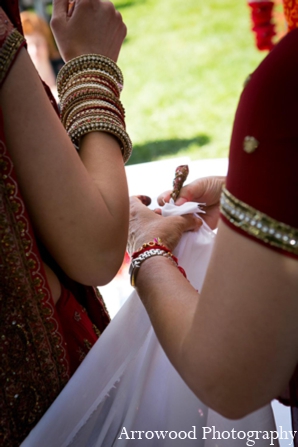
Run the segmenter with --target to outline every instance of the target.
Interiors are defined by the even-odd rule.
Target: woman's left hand
[[[130,220],[128,244],[128,252],[131,254],[138,249],[145,243],[152,241],[156,238],[160,238],[163,244],[171,251],[175,248],[184,232],[198,230],[202,223],[201,219],[192,214],[181,216],[174,216],[164,217],[147,208],[137,197],[130,197]]]
[[[108,0],[54,0],[53,5],[53,13],[51,21],[51,27],[54,35],[61,55],[65,62],[71,59],[84,54],[93,53],[99,54],[108,57],[116,62],[124,39],[126,35],[127,30],[121,15],[115,8],[114,4]]]

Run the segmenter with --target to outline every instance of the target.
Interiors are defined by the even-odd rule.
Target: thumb
[[[157,201],[160,206],[162,206],[166,203],[169,202],[169,201],[171,197],[171,191],[167,191],[163,193],[158,196]]]
[[[132,214],[135,213],[137,213],[137,211],[145,207],[144,206],[144,205],[140,198],[139,197],[141,196],[130,196],[130,210]]]
[[[178,198],[175,203],[177,206],[183,205],[183,204],[187,202],[187,199],[183,197],[178,197]]]
[[[177,219],[180,219],[179,220],[179,224],[182,231],[182,232],[193,231],[197,231],[202,225],[202,220],[193,214],[186,214],[188,215],[177,216]],[[178,220],[177,221],[177,225],[178,224]]]

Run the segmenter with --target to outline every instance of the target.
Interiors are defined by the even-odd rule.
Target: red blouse
[[[298,258],[298,127],[297,123],[298,95],[297,83],[298,75],[298,30],[294,30],[280,41],[249,78],[241,96],[235,118],[231,142],[227,183],[222,198],[222,217],[229,226],[238,232],[284,254]]]
[[[248,79],[240,99],[234,122],[229,159],[229,168],[226,185],[221,198],[221,217],[230,228],[266,246],[283,254],[298,259],[298,123],[297,119],[298,101],[298,28],[288,34],[279,42]],[[292,407],[293,430],[298,430],[298,365],[288,387],[280,401]],[[295,447],[298,447],[298,440],[295,436]]]

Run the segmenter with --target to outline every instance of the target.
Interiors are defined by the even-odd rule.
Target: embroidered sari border
[[[20,49],[25,43],[24,37],[15,29],[11,33],[6,39],[0,51],[0,85],[2,84],[8,73],[12,64]]]
[[[298,229],[276,220],[245,203],[235,197],[224,187],[222,193],[220,206],[222,215],[233,225],[238,228],[242,229],[245,233],[258,239],[264,243],[298,256]]]

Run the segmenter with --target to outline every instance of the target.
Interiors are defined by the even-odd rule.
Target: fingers
[[[142,196],[131,196],[130,199],[130,211],[131,215],[135,215],[136,214],[143,209],[145,209],[143,202],[138,198]]]
[[[179,196],[175,203],[177,206],[180,206],[187,202],[187,199],[184,197]]]
[[[182,219],[179,221],[179,225],[181,225],[181,228],[182,232],[193,231],[197,231],[202,225],[202,220],[194,215],[195,214],[187,214],[189,215],[177,216],[177,218]],[[165,218],[168,219],[168,218],[169,217]]]
[[[145,195],[137,195],[139,196],[135,196],[146,206],[149,206],[151,203],[151,198]]]
[[[162,206],[170,201],[172,191],[167,191],[158,196],[157,200],[159,205]],[[179,206],[183,204],[188,201],[190,200],[185,197],[185,192],[187,187],[183,187],[178,198],[175,203],[175,204]]]
[[[75,6],[76,3],[75,0],[69,0],[68,3],[67,16],[70,17],[72,16]]]
[[[167,191],[163,193],[158,196],[157,201],[160,206],[162,206],[166,203],[169,202],[169,201],[171,197],[171,191]]]
[[[155,214],[162,215],[162,210],[160,208],[156,208],[153,210]]]
[[[57,16],[64,16],[67,14],[68,10],[68,6],[69,0],[53,0],[53,12],[52,17]]]

